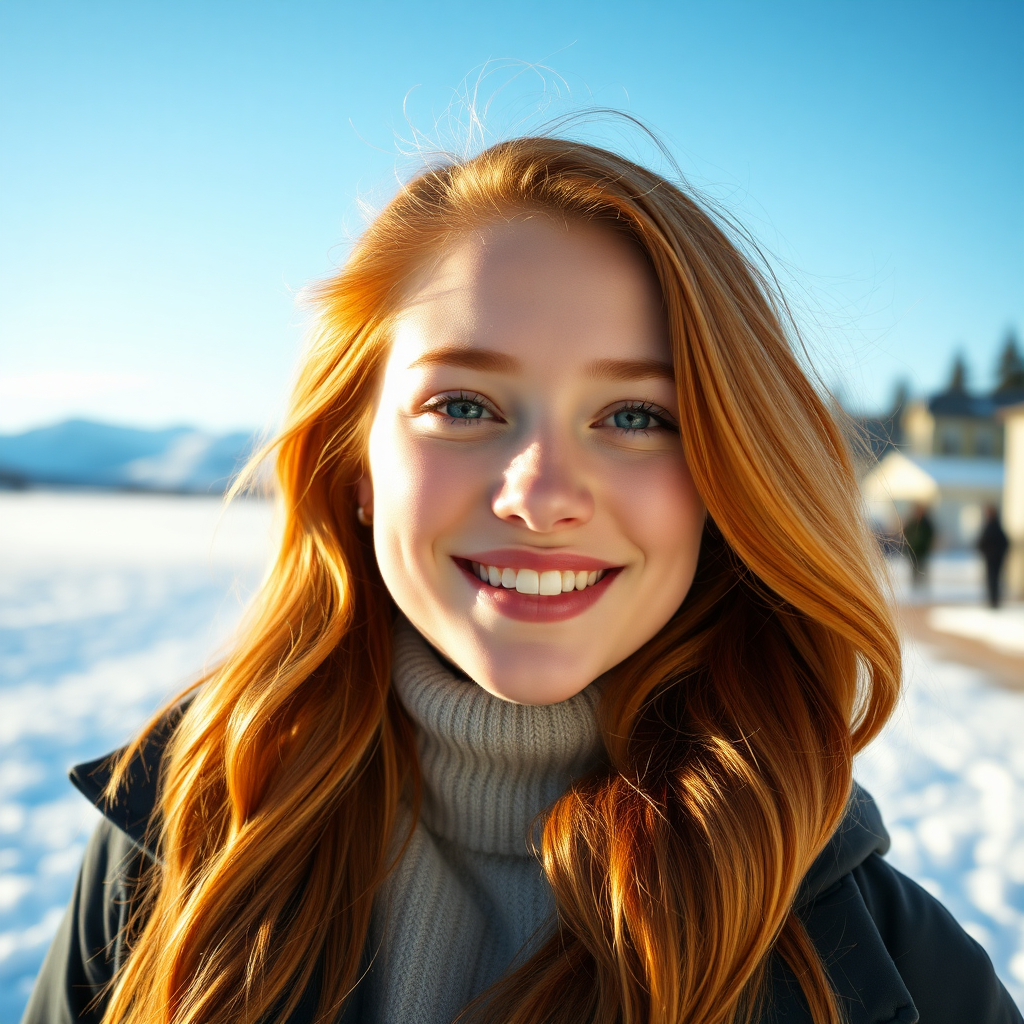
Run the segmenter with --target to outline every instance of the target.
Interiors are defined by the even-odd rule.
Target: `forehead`
[[[540,360],[550,365],[583,359],[620,358],[671,360],[659,286],[644,257],[629,240],[609,228],[580,221],[561,222],[546,214],[524,214],[464,233],[447,246],[443,256],[417,279],[400,313],[395,344],[413,359],[433,347],[484,348],[507,352],[522,360]]]

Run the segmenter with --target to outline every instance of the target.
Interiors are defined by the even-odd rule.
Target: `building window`
[[[943,426],[939,432],[939,453],[945,455],[956,455],[961,453],[962,445],[962,439],[961,432],[956,426]]]

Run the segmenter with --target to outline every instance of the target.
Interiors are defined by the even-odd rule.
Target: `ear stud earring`
[[[364,526],[369,526],[372,522],[372,513],[368,513],[364,505],[358,505],[356,512],[356,516],[359,523]]]

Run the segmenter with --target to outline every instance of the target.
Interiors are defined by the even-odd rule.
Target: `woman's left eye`
[[[631,432],[663,429],[676,430],[674,426],[664,414],[660,414],[650,405],[645,403],[636,405],[627,405],[616,410],[605,417],[600,424]]]
[[[637,409],[622,409],[613,414],[612,418],[615,426],[624,429],[636,429],[641,430],[648,429],[654,421],[652,415],[645,411]]]
[[[458,400],[446,402],[443,407],[445,414],[453,418],[462,419],[477,419],[482,418],[487,411],[478,403],[466,400]]]

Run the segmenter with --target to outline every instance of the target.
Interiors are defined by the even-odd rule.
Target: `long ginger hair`
[[[393,606],[354,513],[378,377],[408,280],[467,229],[528,209],[605,225],[633,240],[659,280],[671,339],[685,456],[709,514],[696,578],[687,599],[664,629],[611,673],[599,710],[607,759],[554,803],[545,820],[539,852],[558,907],[553,934],[531,959],[470,1008],[471,1015],[508,1024],[733,1024],[756,1015],[772,956],[781,956],[799,980],[816,1024],[838,1024],[843,1013],[793,905],[801,878],[839,824],[849,799],[853,755],[875,736],[895,705],[900,675],[899,647],[843,434],[793,354],[789,317],[769,278],[713,215],[681,187],[608,151],[576,142],[533,136],[501,143],[475,157],[426,171],[404,186],[361,236],[341,271],[316,291],[319,316],[283,428],[271,445],[284,521],[280,549],[232,653],[205,679],[165,751],[155,825],[161,855],[145,879],[125,966],[115,979],[104,1021],[131,1024],[285,1021],[307,991],[317,992],[317,1020],[330,1021],[359,981],[374,894],[393,866],[401,803],[418,801],[418,769],[411,727],[389,686]],[[110,784],[114,796],[142,734]]]

